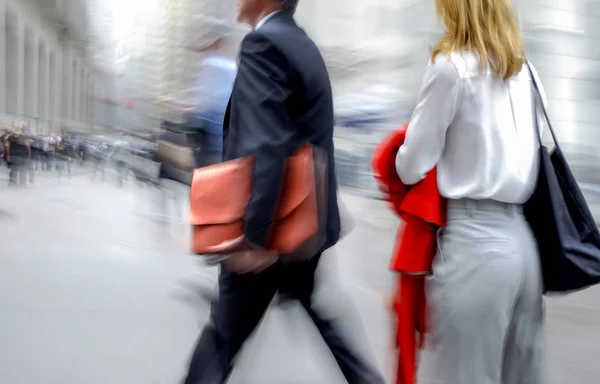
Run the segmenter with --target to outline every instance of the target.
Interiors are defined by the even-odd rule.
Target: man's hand
[[[216,246],[209,248],[209,253],[229,254],[229,257],[223,261],[226,267],[231,271],[238,274],[251,273],[260,273],[275,263],[279,257],[277,252],[262,249],[252,244],[243,236],[236,239],[222,243]]]

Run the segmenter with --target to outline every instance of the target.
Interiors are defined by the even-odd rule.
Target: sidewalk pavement
[[[131,183],[121,188],[110,182],[92,182],[89,177],[81,176],[59,183],[51,181],[23,189],[0,189],[0,362],[0,383],[21,384],[164,384],[178,383],[199,329],[208,319],[208,301],[215,283],[217,270],[206,266],[188,253],[189,227],[184,223],[187,195],[185,188],[173,189],[166,221],[159,208],[157,191]],[[393,370],[390,348],[392,328],[383,300],[391,287],[392,274],[387,269],[397,222],[382,202],[364,198],[348,190],[342,190],[341,197],[354,219],[357,228],[324,258],[318,274],[322,282],[316,295],[317,305],[332,312],[342,313],[356,343],[364,350],[372,350],[378,365],[388,372]],[[332,384],[343,383],[331,357],[300,309],[275,307],[269,312],[254,338],[245,349],[230,384]],[[551,384],[575,383],[595,384],[600,373],[595,357],[600,341],[600,309],[597,298],[599,288],[593,288],[567,297],[547,299],[548,369]],[[432,384],[426,378],[431,369],[431,355],[425,353],[422,384]]]
[[[9,215],[0,216],[3,251],[0,257],[0,308],[4,309],[0,324],[0,340],[0,378],[1,383],[28,384],[35,382],[68,384],[177,383],[199,330],[208,317],[208,300],[215,285],[217,269],[204,266],[198,258],[188,254],[189,227],[183,223],[187,193],[184,189],[172,193],[180,199],[170,201],[169,221],[161,220],[156,190],[131,184],[121,188],[110,182],[93,182],[87,177],[76,177],[59,183],[50,182],[23,188],[0,190],[0,209]],[[365,224],[368,220],[356,219],[357,228],[324,258],[318,274],[323,281],[317,293],[317,305],[331,312],[342,312],[349,329],[359,349],[376,351],[373,355],[381,366],[389,348],[389,321],[382,302],[387,279],[385,245],[391,238],[382,232],[384,221]],[[273,308],[255,337],[244,352],[231,384],[296,383],[335,384],[343,382],[332,359],[299,307]],[[343,199],[354,216],[379,214],[379,204],[344,192]],[[363,244],[363,237],[372,240],[374,244]]]

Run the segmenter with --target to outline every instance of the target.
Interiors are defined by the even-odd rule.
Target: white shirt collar
[[[257,24],[255,28],[255,30],[259,29],[260,27],[264,25],[264,23],[272,17],[281,12],[281,10],[279,10],[271,13],[262,18]]]

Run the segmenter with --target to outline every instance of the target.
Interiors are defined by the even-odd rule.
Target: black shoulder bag
[[[525,216],[532,229],[538,245],[545,293],[568,293],[583,289],[600,282],[600,233],[581,191],[567,163],[558,143],[540,93],[539,87],[528,63],[526,63],[532,81],[534,97],[533,103],[535,124],[540,146],[539,151],[540,155],[539,174],[534,194],[524,206]],[[538,107],[542,109],[555,145],[551,152],[542,143],[537,116]]]

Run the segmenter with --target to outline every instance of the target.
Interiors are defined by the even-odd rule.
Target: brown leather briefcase
[[[274,224],[270,237],[268,249],[278,251],[282,257],[292,260],[308,259],[316,254],[325,243],[325,229],[327,221],[327,198],[328,184],[327,153],[322,149],[306,144],[287,159],[280,199],[274,220]],[[210,248],[244,235],[244,217],[251,197],[253,157],[245,157],[194,170],[191,188],[190,221],[193,226],[192,243],[192,252],[198,254],[210,254]]]

